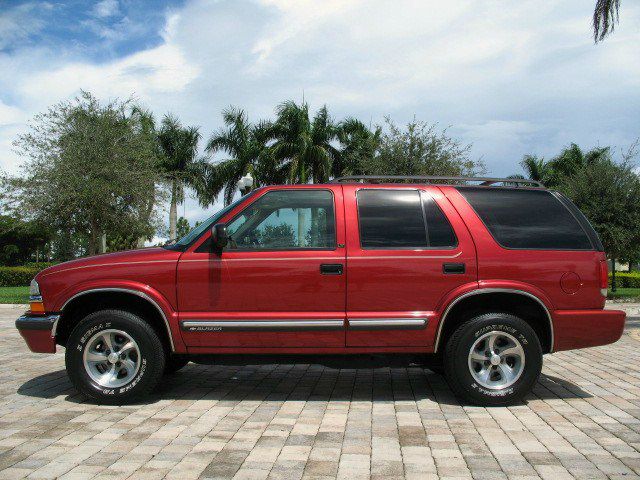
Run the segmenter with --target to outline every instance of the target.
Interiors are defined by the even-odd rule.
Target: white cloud
[[[86,89],[104,98],[136,96],[159,115],[171,110],[187,124],[200,126],[205,138],[220,125],[220,110],[231,104],[245,108],[253,119],[272,114],[274,105],[288,98],[308,100],[314,108],[326,103],[335,117],[354,115],[377,124],[389,113],[399,124],[414,117],[453,126],[450,131],[464,142],[474,142],[473,155],[484,159],[491,175],[513,174],[523,153],[551,155],[573,140],[587,147],[612,144],[623,148],[640,135],[640,49],[640,7],[629,1],[623,5],[621,21],[614,34],[601,44],[593,45],[589,25],[592,5],[578,0],[525,0],[510,3],[507,9],[502,2],[411,0],[330,0],[326,1],[278,0],[231,1],[193,0],[168,14],[160,45],[107,63],[95,63],[43,47],[0,56],[0,123],[22,122],[48,105]],[[8,130],[0,128],[0,166],[16,163],[15,155],[6,152]],[[187,202],[187,216],[193,220],[203,215],[192,199]],[[2,34],[5,15],[0,13],[0,39]]]
[[[44,23],[41,18],[36,15],[39,11],[52,9],[52,5],[46,1],[39,4],[32,2],[27,2],[0,13],[0,51],[6,48],[14,47],[22,41],[28,38],[30,35],[39,31],[44,27]]]
[[[114,16],[120,13],[120,10],[118,0],[102,0],[95,5],[92,12],[95,17],[102,18],[106,18]]]
[[[24,122],[26,118],[25,112],[16,107],[7,105],[0,101],[0,127],[12,125]]]
[[[54,102],[58,99],[68,97],[78,92],[81,88],[92,92],[101,97],[110,97],[114,96],[127,97],[134,95],[142,98],[153,95],[174,93],[183,89],[199,75],[199,68],[187,62],[179,47],[169,44],[165,44],[153,49],[144,51],[107,64],[97,65],[81,62],[70,63],[55,69],[39,72],[27,78],[16,90],[25,97],[37,92],[49,102]],[[42,91],[41,85],[47,85],[47,91]]]

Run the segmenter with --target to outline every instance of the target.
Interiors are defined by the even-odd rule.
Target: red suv
[[[212,362],[220,354],[413,354],[440,364],[453,391],[468,402],[485,405],[508,405],[526,395],[539,377],[544,353],[606,344],[618,341],[624,328],[625,312],[604,309],[607,285],[607,263],[600,240],[584,216],[567,198],[530,180],[428,177],[343,177],[328,184],[271,186],[257,189],[216,214],[172,245],[78,259],[39,272],[31,286],[31,310],[15,322],[32,352],[55,353],[57,344],[65,347],[67,373],[78,391],[104,403],[124,403],[150,391],[165,373],[176,371],[191,361]]]

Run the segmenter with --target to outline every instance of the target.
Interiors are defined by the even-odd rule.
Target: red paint
[[[20,333],[30,350],[35,353],[56,353],[56,345],[50,330],[28,330],[19,330]]]
[[[602,251],[573,251],[509,250],[498,245],[469,205],[453,186],[332,184],[270,187],[262,189],[226,215],[221,222],[227,222],[267,191],[282,188],[331,190],[335,198],[337,249],[328,251],[295,251],[199,253],[195,249],[210,237],[208,232],[184,252],[154,248],[103,255],[72,261],[46,269],[37,276],[47,313],[60,312],[69,299],[88,290],[115,288],[143,293],[161,309],[167,319],[177,352],[208,353],[350,353],[433,352],[440,321],[449,306],[462,296],[478,289],[518,290],[535,297],[550,313],[554,328],[554,349],[561,350],[609,343],[618,340],[624,325],[624,312],[603,310],[602,282],[606,280],[606,258]],[[360,188],[420,189],[431,195],[452,224],[459,244],[453,249],[369,250],[361,249],[355,194]],[[180,330],[180,320],[213,320],[245,321],[267,320],[290,321],[298,319],[342,321],[344,326],[337,330],[308,331],[214,332],[189,332]],[[427,328],[416,330],[350,330],[349,319],[427,318]],[[56,347],[47,330],[22,330],[22,334],[32,351],[53,353]],[[344,263],[344,275],[320,275],[319,268],[322,263]],[[444,275],[441,268],[444,262],[465,263],[465,274]]]
[[[577,292],[580,288],[582,284],[580,277],[574,272],[567,272],[563,274],[560,280],[560,284],[563,291],[568,294],[573,294]]]
[[[554,319],[555,334],[554,349],[556,351],[590,347],[609,344],[617,341],[623,333],[625,321],[625,312],[613,310],[564,310],[555,312]]]
[[[380,347],[417,346],[432,347],[437,324],[434,313],[440,301],[448,292],[477,279],[476,255],[473,241],[461,218],[437,187],[394,185],[394,189],[420,189],[429,193],[436,201],[451,223],[458,238],[458,246],[452,249],[380,250],[367,250],[360,247],[359,229],[356,200],[357,191],[371,186],[344,185],[343,189],[346,215],[347,241],[347,318],[385,317],[400,318],[411,318],[419,312],[427,312],[432,318],[425,330],[399,330],[392,333],[388,331],[347,331],[347,347],[372,346]],[[466,263],[466,273],[459,275],[443,275],[442,268],[444,262]]]

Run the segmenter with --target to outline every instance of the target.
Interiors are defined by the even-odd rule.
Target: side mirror
[[[213,249],[218,251],[222,251],[227,244],[229,239],[226,224],[222,223],[213,226],[211,230],[211,235]]]

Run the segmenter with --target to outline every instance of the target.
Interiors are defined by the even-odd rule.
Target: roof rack
[[[542,183],[536,180],[517,178],[499,178],[477,177],[451,176],[409,176],[387,175],[356,175],[333,178],[329,183],[344,183],[348,182],[369,183],[399,183],[405,181],[414,181],[414,183],[434,183],[441,184],[449,182],[449,184],[468,184],[475,181],[478,186],[490,186],[500,183],[506,186],[522,186],[545,187]]]

